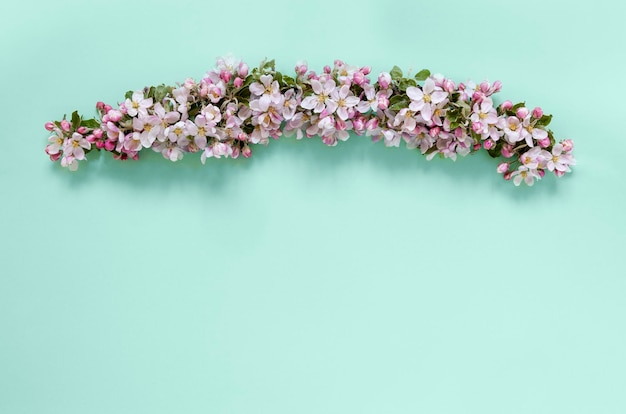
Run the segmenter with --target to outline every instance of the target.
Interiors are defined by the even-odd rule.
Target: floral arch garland
[[[251,71],[246,63],[227,57],[217,59],[217,68],[210,71],[198,82],[191,79],[175,86],[162,85],[128,93],[116,108],[99,101],[96,106],[99,119],[84,119],[75,111],[69,119],[45,123],[45,128],[52,133],[45,150],[51,159],[74,171],[93,149],[112,152],[116,159],[138,159],[140,151],[150,148],[172,161],[181,160],[185,153],[199,152],[203,164],[208,157],[251,157],[253,145],[268,143],[283,136],[299,139],[319,136],[326,145],[333,146],[349,138],[350,132],[370,137],[374,142],[381,141],[387,146],[399,146],[403,140],[407,148],[419,150],[429,160],[436,156],[453,159],[483,150],[494,158],[502,158],[496,169],[506,180],[531,185],[549,172],[561,177],[576,163],[572,154],[573,142],[569,139],[557,141],[548,127],[552,116],[544,114],[541,108],[528,109],[524,103],[514,104],[508,100],[496,106],[491,96],[501,89],[501,82],[475,84],[471,82],[455,84],[452,80],[423,70],[412,76],[405,76],[399,67],[380,74],[374,84],[370,77],[370,68],[352,66],[338,60],[318,74],[301,62],[295,66],[295,76],[288,76],[276,71],[274,61],[265,61]]]

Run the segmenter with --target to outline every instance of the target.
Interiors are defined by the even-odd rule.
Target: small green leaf
[[[295,79],[286,75],[283,75],[282,78],[285,85],[295,85],[296,82]]]
[[[394,111],[398,111],[405,108],[409,106],[409,101],[406,96],[402,95],[394,95],[390,100],[390,104],[389,109],[393,110]]]
[[[518,109],[522,107],[525,107],[525,102],[521,102],[516,104],[512,107],[511,111],[514,112]]]
[[[415,80],[419,81],[423,81],[427,79],[430,75],[430,71],[427,69],[423,69],[414,76]]]
[[[71,120],[72,128],[75,130],[80,127],[81,122],[81,118],[77,111],[74,111],[71,116]]]
[[[551,121],[552,117],[552,115],[544,115],[537,121],[537,125],[544,126],[544,127],[549,125]]]
[[[393,80],[398,81],[403,77],[403,73],[402,69],[397,66],[394,66],[391,71],[390,74]]]
[[[93,129],[100,127],[100,122],[94,119],[89,119],[85,120],[82,120],[80,125],[88,128]]]
[[[412,86],[413,87],[417,86],[417,84],[415,80],[413,79],[405,78],[401,78],[399,82],[399,86],[400,90],[405,91],[407,88]]]
[[[130,90],[125,93],[125,98],[127,99],[131,99],[133,92],[134,91],[130,91]]]

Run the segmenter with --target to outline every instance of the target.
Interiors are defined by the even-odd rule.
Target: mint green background
[[[26,0],[0,4],[1,138],[2,143],[0,221],[0,414],[19,413],[361,413],[626,413],[626,330],[624,138],[624,3],[619,1],[427,2],[296,2],[34,1]],[[201,76],[218,55],[230,52],[256,65],[264,56],[276,58],[278,67],[287,72],[302,57],[317,69],[337,58],[381,71],[397,65],[443,73],[456,80],[503,80],[501,99],[524,100],[555,115],[552,127],[559,137],[575,139],[578,164],[573,174],[559,181],[548,177],[533,188],[516,188],[495,174],[495,162],[479,154],[459,161],[428,161],[406,149],[387,149],[359,137],[329,149],[316,140],[273,142],[249,160],[211,160],[204,168],[195,156],[173,165],[154,153],[137,163],[121,163],[97,154],[74,175],[49,162],[43,152],[47,136],[42,124],[77,109],[89,115],[97,99],[115,103],[129,89]]]

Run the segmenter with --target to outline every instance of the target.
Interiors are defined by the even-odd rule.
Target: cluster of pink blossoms
[[[200,152],[203,164],[210,157],[250,157],[255,144],[267,145],[271,139],[293,136],[297,139],[319,137],[330,147],[350,138],[350,132],[371,137],[373,141],[381,141],[387,146],[399,146],[403,140],[409,149],[418,149],[430,160],[436,155],[451,159],[481,150],[487,151],[492,157],[506,159],[496,167],[506,180],[532,185],[549,171],[561,177],[576,163],[572,155],[573,142],[568,139],[557,142],[547,127],[551,119],[538,107],[530,110],[522,103],[515,105],[508,100],[496,107],[491,96],[501,89],[501,82],[475,84],[471,82],[456,84],[450,79],[423,70],[412,77],[404,75],[398,67],[383,73],[372,83],[369,67],[352,66],[338,60],[318,74],[308,69],[306,63],[297,63],[293,77],[276,72],[273,61],[265,62],[251,71],[246,63],[230,58],[217,58],[217,68],[208,72],[199,82],[189,79],[174,87],[162,85],[128,93],[125,100],[115,107],[99,102],[95,105],[100,119],[83,119],[75,111],[70,119],[46,123],[45,128],[53,133],[45,150],[51,159],[74,171],[93,149],[111,151],[117,159],[138,159],[140,150],[150,148],[173,162],[182,159],[185,153]]]

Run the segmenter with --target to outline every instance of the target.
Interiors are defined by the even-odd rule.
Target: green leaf
[[[525,107],[525,102],[521,102],[516,104],[512,107],[511,111],[514,112],[518,109],[522,107]]]
[[[74,111],[71,116],[71,120],[72,128],[75,130],[80,127],[81,122],[81,118],[77,111]]]
[[[407,97],[403,95],[394,95],[390,100],[390,104],[389,109],[393,110],[394,111],[398,111],[409,106],[409,101]]]
[[[405,78],[401,78],[399,82],[399,86],[400,90],[404,91],[409,87],[413,86],[414,87],[418,85],[414,79]]]
[[[423,81],[427,79],[430,75],[430,71],[427,69],[423,69],[414,76],[415,80],[419,81]]]
[[[274,72],[275,70],[275,60],[273,59],[268,61],[264,60],[263,60],[260,66],[260,68],[261,72],[265,73],[270,72]]]
[[[549,125],[551,121],[552,117],[552,115],[544,115],[537,121],[537,125],[544,126],[544,127]]]
[[[403,73],[402,69],[397,66],[394,66],[390,72],[390,74],[393,80],[398,81],[403,77]]]
[[[86,120],[82,120],[80,125],[88,128],[93,129],[100,127],[101,123],[94,119],[88,119]]]
[[[285,85],[290,85],[288,86],[295,85],[296,82],[294,78],[284,75],[283,74],[282,78]]]
[[[133,92],[134,91],[130,91],[130,90],[125,93],[125,98],[127,99],[131,99]]]

